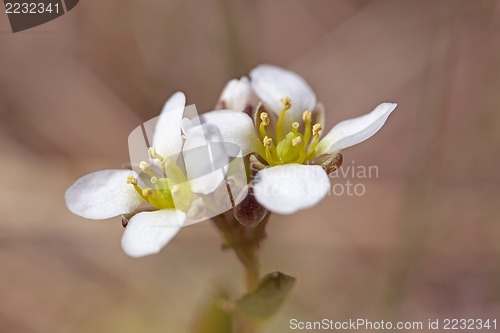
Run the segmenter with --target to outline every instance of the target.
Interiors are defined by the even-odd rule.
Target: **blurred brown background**
[[[74,332],[188,332],[192,317],[218,284],[225,284],[237,295],[243,291],[243,274],[233,254],[220,252],[218,235],[209,222],[186,227],[160,255],[137,260],[126,257],[120,249],[121,226],[119,218],[106,221],[87,221],[72,215],[64,206],[63,192],[79,176],[98,169],[118,168],[128,159],[127,136],[139,124],[157,115],[168,95],[182,89],[201,112],[211,109],[227,79],[245,74],[256,65],[265,62],[287,67],[303,75],[326,106],[329,127],[341,120],[364,114],[383,101],[399,102],[399,106],[382,131],[366,143],[344,151],[345,165],[376,165],[379,170],[379,179],[361,180],[366,187],[365,196],[330,196],[315,208],[290,216],[273,216],[262,255],[264,272],[279,270],[299,278],[291,300],[267,328],[266,332],[287,332],[290,318],[305,320],[364,318],[375,320],[423,320],[430,318],[500,318],[500,185],[498,148],[500,140],[500,1],[421,0],[405,1],[392,0],[240,1],[82,0],[74,10],[54,21],[23,33],[11,34],[6,16],[0,14],[0,153],[0,333]]]

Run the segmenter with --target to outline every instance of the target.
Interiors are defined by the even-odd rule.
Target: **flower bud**
[[[253,227],[257,225],[264,219],[268,212],[256,199],[254,195],[253,189],[250,185],[247,196],[237,205],[233,208],[233,212],[234,216],[239,223],[244,226]]]
[[[253,108],[257,102],[257,97],[251,86],[249,79],[246,77],[242,77],[239,79],[234,79],[228,82],[223,90],[221,95],[217,104],[217,108],[222,109],[227,109],[237,111],[246,111]]]

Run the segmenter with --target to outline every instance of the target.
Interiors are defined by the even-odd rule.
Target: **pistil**
[[[293,124],[292,122],[292,130],[293,134],[297,136],[298,134],[299,136],[298,130],[299,126],[300,126],[298,122],[294,122]]]

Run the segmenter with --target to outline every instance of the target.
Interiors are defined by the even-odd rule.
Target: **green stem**
[[[231,211],[213,218],[212,219],[214,223],[220,232],[224,242],[223,249],[232,249],[243,266],[245,270],[246,280],[246,284],[248,291],[253,290],[260,278],[258,252],[261,242],[266,236],[265,230],[269,216],[266,216],[263,221],[254,227],[243,226],[236,220]]]

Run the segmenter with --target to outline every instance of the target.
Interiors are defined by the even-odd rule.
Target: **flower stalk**
[[[222,249],[232,249],[245,270],[246,282],[246,287],[249,292],[254,289],[260,277],[259,251],[261,242],[266,238],[266,227],[270,214],[267,214],[261,222],[255,226],[245,226],[239,223],[230,211],[212,218],[213,223],[220,232],[223,242]]]

